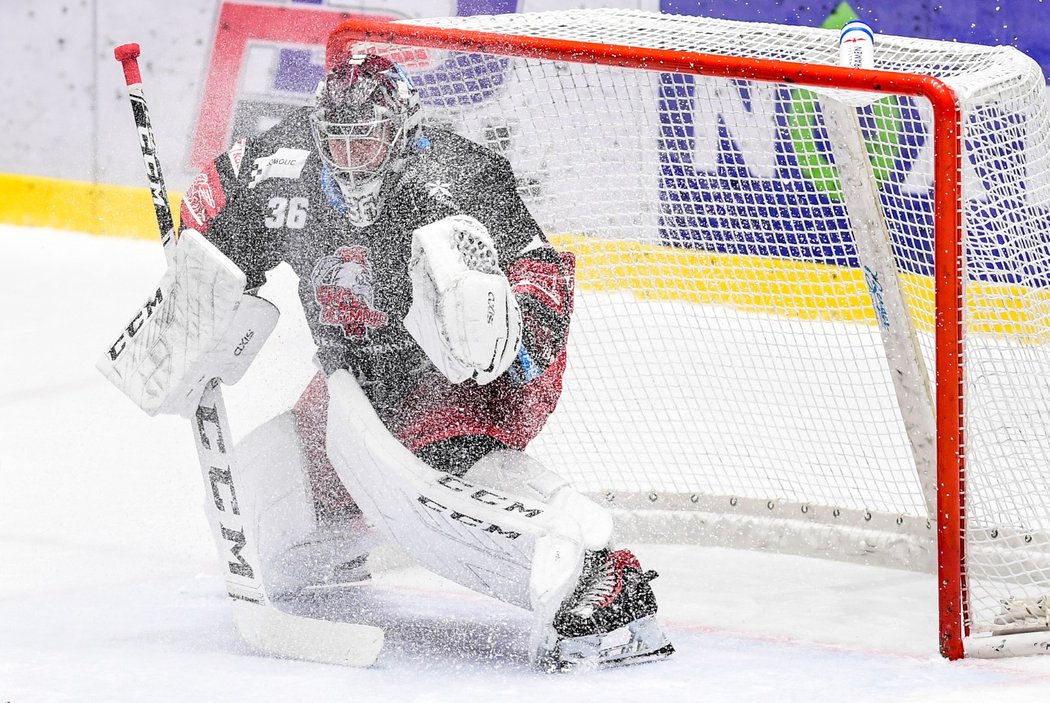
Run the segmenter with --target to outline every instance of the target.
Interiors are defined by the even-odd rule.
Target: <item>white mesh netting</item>
[[[430,49],[382,47],[397,53],[419,89],[430,118],[508,156],[530,209],[557,245],[577,253],[577,297],[565,394],[533,452],[609,505],[712,514],[754,511],[761,522],[786,505],[804,522],[819,513],[830,523],[851,517],[852,546],[860,555],[878,548],[863,528],[906,532],[920,544],[901,553],[928,568],[933,537],[913,447],[893,385],[887,352],[860,262],[839,168],[849,156],[824,121],[828,101],[850,97],[779,84],[590,65],[583,52],[569,62]],[[970,614],[974,632],[993,630],[1005,598],[1032,601],[1050,592],[1050,433],[1050,299],[1050,133],[1044,81],[1036,65],[1014,49],[878,36],[875,68],[939,76],[957,92],[963,109],[965,260],[965,481]],[[933,371],[933,147],[930,104],[918,98],[873,94],[855,103],[881,213],[925,368]],[[837,32],[609,10],[421,20],[420,24],[599,43],[830,64],[838,61]],[[819,531],[805,548],[832,550]]]

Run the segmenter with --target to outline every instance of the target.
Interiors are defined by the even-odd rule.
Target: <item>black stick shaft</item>
[[[175,241],[173,220],[149,115],[148,107],[143,93],[141,76],[138,65],[139,48],[138,44],[127,44],[116,47],[113,55],[122,64],[133,114],[150,189],[161,240],[166,256],[170,262]]]

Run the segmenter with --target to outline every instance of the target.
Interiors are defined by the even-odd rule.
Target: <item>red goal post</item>
[[[962,326],[962,144],[961,111],[955,92],[943,81],[929,75],[880,70],[849,69],[831,65],[699,53],[432,26],[351,19],[342,23],[327,40],[328,65],[362,42],[602,65],[648,71],[688,74],[919,97],[929,101],[933,112],[934,167],[935,295],[937,548],[941,653],[955,660],[964,655],[964,638],[967,634],[963,541],[964,519],[964,488]]]

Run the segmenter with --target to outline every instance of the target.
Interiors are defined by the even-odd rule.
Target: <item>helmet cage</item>
[[[320,157],[337,181],[346,189],[353,191],[402,168],[409,151],[410,138],[421,130],[421,123],[418,97],[407,77],[394,63],[383,57],[369,55],[349,57],[346,62],[329,73],[319,90],[318,106],[310,115],[311,130]]]
[[[405,133],[403,120],[393,115],[364,122],[329,122],[324,119],[323,110],[315,110],[310,117],[315,144],[322,162],[329,168],[335,178],[342,181],[351,189],[362,187],[374,179],[383,177],[390,170],[393,163],[405,150]]]

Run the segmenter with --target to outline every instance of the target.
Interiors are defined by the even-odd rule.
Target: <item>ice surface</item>
[[[380,574],[372,587],[305,604],[304,608],[344,614],[361,609],[388,629],[386,650],[373,670],[354,670],[257,656],[237,640],[201,504],[203,494],[192,441],[184,419],[143,416],[92,367],[160,277],[165,262],[158,244],[25,228],[0,228],[0,702],[73,701],[532,701],[956,701],[1032,701],[1050,695],[1050,658],[948,662],[936,655],[936,585],[933,576],[802,558],[715,549],[646,545],[637,548],[644,564],[663,574],[654,584],[677,655],[664,662],[605,672],[550,676],[531,671],[526,663],[527,614],[462,590],[411,566]],[[254,368],[228,395],[234,431],[241,435],[294,400],[310,371],[267,382],[269,397],[261,404],[249,392],[263,385]],[[264,354],[311,354],[298,338],[304,323],[296,314],[292,279],[283,271],[271,296],[283,310],[282,325]]]

